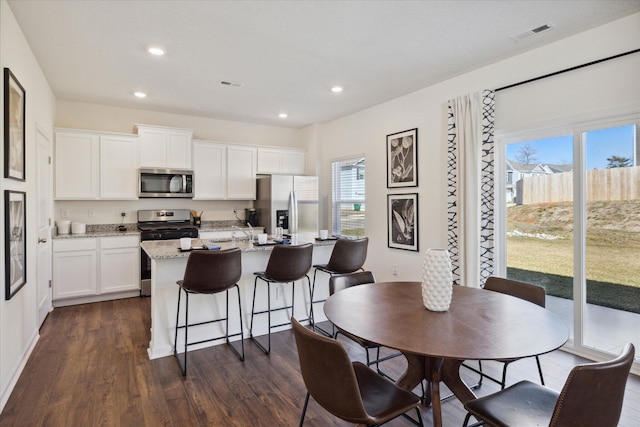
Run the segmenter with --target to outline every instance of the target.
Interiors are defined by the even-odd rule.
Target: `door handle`
[[[38,243],[46,243],[47,241],[47,239],[45,238],[38,238]]]

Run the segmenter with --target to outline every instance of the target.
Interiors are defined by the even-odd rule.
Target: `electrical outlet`
[[[391,272],[393,276],[397,276],[398,275],[397,266],[396,264],[393,264],[391,270]]]
[[[69,209],[61,209],[61,217],[64,218],[69,218]]]
[[[276,300],[281,300],[283,297],[283,288],[281,286],[277,286],[276,289]]]
[[[95,217],[95,210],[93,209],[88,209],[88,217],[91,218]]]
[[[126,212],[124,211],[122,211],[120,215],[121,215],[122,219],[123,218],[126,216]]]

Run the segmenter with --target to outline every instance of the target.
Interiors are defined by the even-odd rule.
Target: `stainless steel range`
[[[178,239],[182,237],[198,238],[198,228],[190,224],[191,218],[190,211],[185,209],[178,209],[176,210],[138,210],[138,227],[141,241]],[[141,296],[150,296],[151,280],[151,260],[141,248]]]

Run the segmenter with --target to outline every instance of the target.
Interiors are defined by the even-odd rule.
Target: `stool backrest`
[[[572,425],[585,426],[614,427],[618,425],[622,406],[626,383],[634,357],[635,349],[631,343],[627,343],[619,356],[610,361],[580,365],[573,368],[568,377],[558,399],[550,424],[551,427]]]
[[[509,279],[502,278],[491,276],[487,280],[483,289],[493,291],[513,296],[536,304],[544,308],[545,306],[545,299],[546,293],[543,287],[532,284]]]
[[[190,292],[201,293],[215,293],[224,291],[235,285],[239,280],[242,274],[241,259],[241,250],[237,248],[221,251],[216,251],[200,250],[191,252],[187,261],[182,287]]]
[[[305,276],[311,268],[312,264],[313,245],[310,243],[300,245],[277,245],[273,247],[265,272],[265,276],[276,281],[287,282],[299,280]]]
[[[354,240],[350,239],[338,239],[335,244],[329,261],[325,268],[336,273],[350,273],[359,270],[363,265],[366,260],[368,244],[368,237]]]

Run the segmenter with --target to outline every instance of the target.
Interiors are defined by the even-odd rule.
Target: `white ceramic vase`
[[[447,311],[450,305],[452,296],[452,273],[450,256],[447,250],[443,249],[427,249],[424,259],[422,286],[422,296],[424,305],[428,310],[435,311]]]

